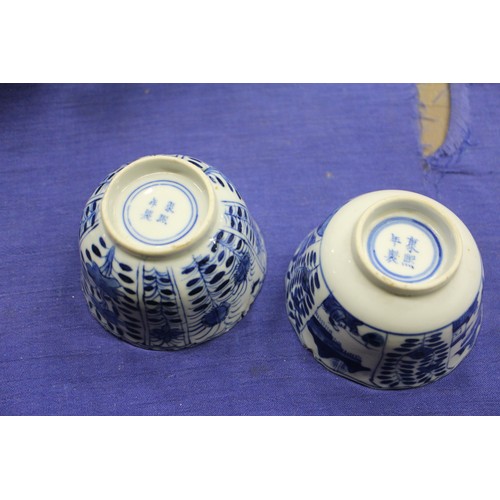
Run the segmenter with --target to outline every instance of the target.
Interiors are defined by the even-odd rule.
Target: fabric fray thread
[[[453,172],[452,168],[457,164],[464,149],[470,144],[470,114],[469,89],[467,84],[450,84],[450,99],[451,103],[450,120],[446,138],[443,144],[431,155],[424,158],[426,170],[432,170],[440,172],[444,174]]]

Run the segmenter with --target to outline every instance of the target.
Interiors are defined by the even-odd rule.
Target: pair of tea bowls
[[[384,389],[401,389],[425,385],[449,373],[465,358],[474,344],[481,323],[482,260],[472,235],[458,217],[438,202],[413,192],[388,190],[370,193],[356,197],[331,215],[305,238],[291,260],[286,277],[286,306],[290,323],[304,346],[330,371],[364,385]],[[244,317],[262,287],[266,270],[266,252],[263,237],[236,187],[222,172],[195,158],[179,155],[146,156],[111,173],[96,189],[85,206],[80,228],[80,248],[82,287],[90,312],[108,332],[125,341],[146,349],[173,350],[196,345],[226,333]]]

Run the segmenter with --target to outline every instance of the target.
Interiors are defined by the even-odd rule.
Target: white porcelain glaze
[[[162,350],[178,349],[204,342],[229,330],[244,316],[261,288],[266,268],[266,252],[261,234],[236,188],[221,172],[198,160],[187,156],[160,155],[142,158],[112,173],[97,188],[85,207],[80,230],[80,244],[82,267],[82,287],[92,314],[111,334],[140,347]]]
[[[305,239],[291,262],[287,277],[287,307],[290,319],[301,341],[324,366],[341,375],[372,387],[396,389],[424,385],[448,373],[460,363],[470,351],[479,330],[481,313],[482,265],[478,249],[470,232],[455,214],[434,200],[415,193],[388,190],[369,193],[353,199],[331,216]]]

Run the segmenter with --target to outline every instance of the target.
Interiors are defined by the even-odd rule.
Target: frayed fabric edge
[[[431,169],[440,171],[444,173],[452,166],[456,164],[464,149],[469,144],[470,130],[470,115],[469,92],[468,84],[450,84],[450,107],[451,109],[449,125],[445,141],[432,155],[425,157],[425,161]]]

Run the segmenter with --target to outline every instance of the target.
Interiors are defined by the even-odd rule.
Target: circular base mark
[[[196,200],[191,191],[178,182],[170,180],[155,180],[143,184],[132,191],[124,203],[122,215],[124,226],[131,236],[142,243],[155,246],[166,245],[176,242],[189,233],[194,226],[198,218],[198,208]]]
[[[369,258],[374,267],[388,277],[404,283],[418,283],[428,279],[435,274],[442,262],[442,250],[441,245],[436,235],[428,226],[417,220],[407,217],[392,217],[384,220],[376,225],[371,231],[367,242]]]

